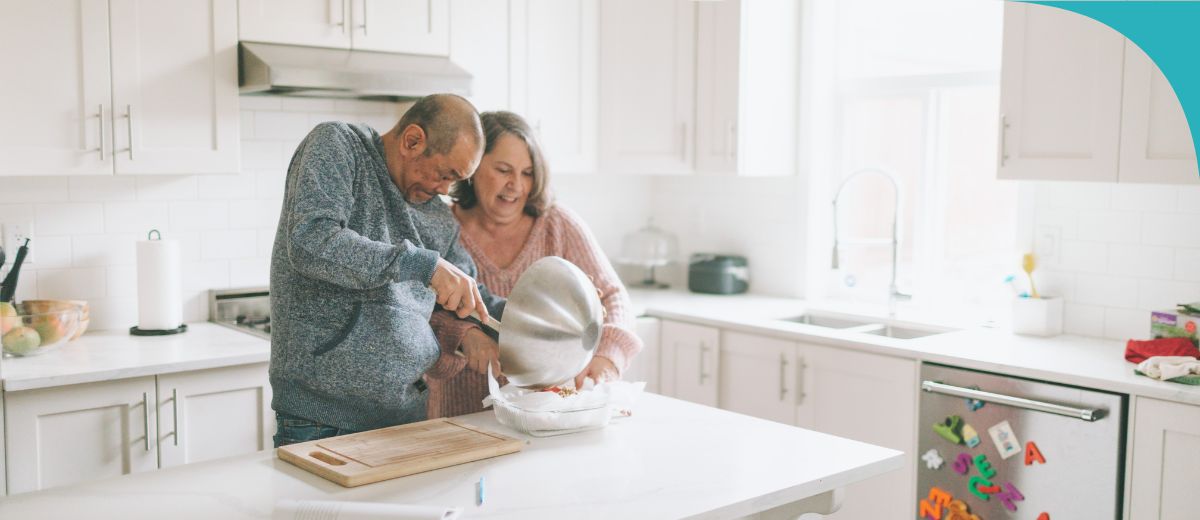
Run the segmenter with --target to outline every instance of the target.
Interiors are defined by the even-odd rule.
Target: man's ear
[[[415,124],[410,124],[401,132],[401,148],[404,155],[409,156],[415,156],[424,153],[427,146],[427,137],[423,129],[419,126]]]

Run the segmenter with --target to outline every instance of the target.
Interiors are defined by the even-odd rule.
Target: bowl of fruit
[[[79,329],[83,312],[83,306],[71,304],[49,306],[29,305],[22,303],[0,302],[0,342],[4,353],[16,356],[25,356],[38,355],[57,349],[71,340]]]

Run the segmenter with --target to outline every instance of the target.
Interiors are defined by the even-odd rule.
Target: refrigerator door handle
[[[925,380],[921,383],[924,391],[994,403],[1013,407],[1062,415],[1090,422],[1096,421],[1105,416],[1107,410],[1077,408],[978,390],[949,385],[933,381]]]

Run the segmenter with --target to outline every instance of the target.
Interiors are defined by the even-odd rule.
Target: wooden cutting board
[[[276,451],[279,458],[344,487],[353,487],[521,451],[524,442],[445,418],[441,418],[280,447]]]

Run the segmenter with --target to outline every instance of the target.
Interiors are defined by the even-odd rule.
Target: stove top
[[[209,291],[209,310],[211,322],[267,339],[271,337],[269,287],[251,287],[232,289],[215,289]]]

